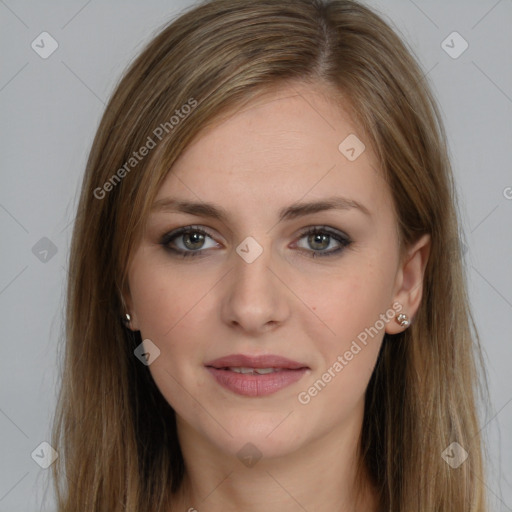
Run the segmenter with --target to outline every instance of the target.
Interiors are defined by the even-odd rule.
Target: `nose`
[[[291,300],[290,293],[283,282],[282,271],[273,259],[270,247],[263,247],[263,251],[254,261],[246,260],[237,253],[233,252],[233,269],[228,275],[224,285],[221,309],[221,317],[223,322],[233,328],[255,335],[263,333],[282,324],[288,317],[290,313],[289,301]]]

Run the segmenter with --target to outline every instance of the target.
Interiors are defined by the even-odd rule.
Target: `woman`
[[[66,357],[53,440],[61,455],[54,466],[59,511],[289,510],[398,511],[486,511],[482,451],[476,407],[478,342],[469,311],[460,253],[454,191],[440,114],[417,63],[388,25],[367,8],[351,0],[214,0],[194,7],[165,28],[132,64],[109,102],[89,155],[72,243],[68,297]]]

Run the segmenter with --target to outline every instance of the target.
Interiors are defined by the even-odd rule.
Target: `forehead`
[[[383,207],[389,202],[381,173],[377,169],[369,142],[349,114],[349,105],[338,104],[325,88],[301,84],[294,84],[265,92],[201,131],[176,161],[157,194],[156,201],[171,196],[196,201],[215,202],[245,211],[249,216],[275,205],[276,211],[280,206],[305,199],[321,199],[336,193],[361,202]]]
[[[338,147],[342,137],[359,131],[347,111],[330,96],[324,87],[300,84],[294,84],[263,92],[251,101],[233,109],[198,134],[182,156],[181,160],[191,164],[200,155],[214,154],[217,158],[222,157],[224,164],[228,161],[244,164],[243,168],[249,172],[253,171],[250,161],[255,157],[266,159],[269,165],[276,164],[283,170],[279,163],[304,158],[307,166],[310,160],[318,161],[320,153],[326,154],[321,160],[334,160],[340,156]],[[173,168],[178,169],[182,166],[178,161]],[[259,172],[265,170],[258,165]]]

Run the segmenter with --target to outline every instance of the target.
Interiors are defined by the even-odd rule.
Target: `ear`
[[[425,234],[416,242],[412,246],[408,248],[396,274],[394,302],[398,303],[403,307],[398,313],[405,313],[411,322],[420,305],[423,292],[423,287],[424,273],[430,252],[431,242],[431,238],[429,234]],[[390,322],[386,324],[385,332],[392,335],[401,332],[405,329],[395,322]]]

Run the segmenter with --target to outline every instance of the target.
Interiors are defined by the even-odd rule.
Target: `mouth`
[[[256,397],[270,395],[300,380],[310,368],[305,364],[275,355],[254,356],[240,355],[231,355],[207,363],[204,365],[219,385],[239,395]]]
[[[271,368],[273,367],[265,368],[241,367],[226,367],[224,368],[216,368],[219,369],[230,371],[237,373],[245,374],[258,375],[263,375],[287,370],[283,368]]]

